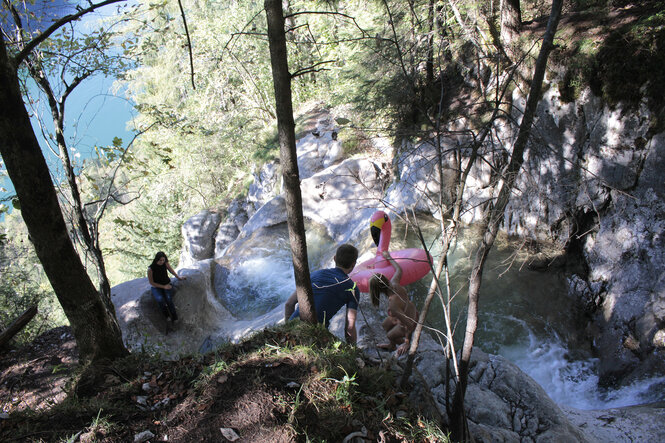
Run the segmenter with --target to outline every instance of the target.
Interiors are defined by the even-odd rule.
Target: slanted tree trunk
[[[276,104],[282,173],[285,186],[285,195],[287,214],[287,219],[299,308],[301,319],[313,323],[317,322],[308,264],[304,221],[302,211],[302,201],[298,168],[291,91],[291,76],[288,69],[287,49],[284,28],[284,19],[281,0],[265,0],[264,5],[267,17],[269,43]]]
[[[553,47],[553,40],[560,16],[562,4],[562,0],[553,0],[551,13],[543,40],[541,49],[537,60],[524,114],[514,146],[510,161],[503,174],[500,189],[495,202],[489,206],[481,228],[484,233],[474,261],[470,279],[468,294],[468,308],[465,335],[460,362],[460,379],[454,394],[451,417],[451,429],[453,441],[468,441],[472,440],[466,423],[464,411],[464,398],[467,385],[470,362],[474,339],[478,323],[479,297],[484,265],[498,233],[499,228],[504,218],[504,212],[514,185],[524,160],[524,153],[534,119],[541,92],[548,56]]]
[[[122,341],[121,331],[113,313],[109,311],[90,279],[73,245],[64,221],[50,174],[21,96],[15,63],[9,58],[5,45],[4,36],[0,35],[0,120],[0,152],[21,205],[21,212],[37,255],[74,332],[82,361],[123,356],[127,353]]]
[[[6,344],[19,332],[24,328],[37,313],[37,306],[33,306],[27,310],[20,316],[9,325],[5,330],[0,333],[0,349]]]

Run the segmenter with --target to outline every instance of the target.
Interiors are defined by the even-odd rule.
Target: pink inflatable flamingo
[[[370,232],[377,247],[377,252],[375,257],[356,266],[349,277],[357,284],[360,291],[365,293],[369,291],[369,279],[375,274],[382,274],[391,279],[395,271],[389,262],[381,256],[383,251],[388,251],[391,234],[391,221],[383,211],[376,211],[370,219]],[[391,252],[390,254],[400,266],[403,272],[400,282],[403,286],[416,281],[428,274],[430,270],[431,258],[424,249],[411,248]]]

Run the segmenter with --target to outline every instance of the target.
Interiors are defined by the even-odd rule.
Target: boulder
[[[561,408],[571,423],[584,432],[587,440],[594,443],[639,441],[644,442],[660,442],[665,434],[665,404],[659,403],[620,408],[601,410],[579,410],[563,406]]]
[[[300,179],[304,180],[340,161],[343,155],[342,143],[337,138],[337,129],[328,113],[324,112],[325,116],[317,120],[314,130],[298,140],[296,145],[297,159]],[[281,194],[283,185],[278,161],[273,161],[263,165],[258,172],[254,174],[254,181],[250,186],[248,194],[248,200],[253,206],[253,210],[247,211],[251,214],[272,199]]]
[[[553,402],[539,385],[515,365],[502,357],[484,353],[477,347],[473,350],[465,399],[465,409],[471,432],[477,442],[521,442],[525,441],[552,442],[572,441],[579,442],[587,442],[586,435],[569,421],[563,411]],[[422,399],[431,399],[429,406],[437,409],[440,416],[447,420],[445,380],[443,376],[445,369],[445,358],[440,346],[428,335],[424,333],[421,347],[416,358],[414,381],[417,385],[410,395],[415,404],[427,405]],[[454,386],[451,380],[450,395],[454,392]]]
[[[388,178],[385,170],[373,161],[360,159],[349,159],[318,173],[307,179],[302,181],[301,190],[304,216],[317,223],[326,227],[329,235],[336,244],[346,243],[357,237],[361,230],[367,230],[367,224],[370,217],[378,207],[382,207],[381,200]]]
[[[184,223],[181,230],[183,238],[183,249],[181,253],[179,266],[184,267],[188,267],[199,261],[212,258],[215,250],[214,235],[220,223],[221,219],[220,214],[206,210],[204,210],[190,218]]]
[[[243,227],[238,237],[239,240],[250,235],[258,229],[274,226],[286,222],[286,204],[284,199],[281,195],[268,201],[254,213]]]
[[[260,168],[259,172],[254,174],[254,182],[250,185],[248,193],[248,201],[253,207],[248,212],[250,215],[271,199],[279,195],[281,186],[281,177],[279,171],[279,165],[275,162],[268,162]]]
[[[381,207],[381,197],[388,178],[381,166],[369,160],[349,159],[301,181],[301,192],[304,217],[326,228],[334,243],[338,244],[347,242],[356,237],[363,230],[367,230],[367,222],[377,207]],[[245,238],[258,229],[277,225],[286,222],[286,203],[281,195],[270,200],[259,209],[242,228],[239,239]]]
[[[175,283],[176,290],[173,299],[179,318],[170,332],[166,334],[166,320],[152,296],[147,278],[141,278],[123,283],[112,288],[112,300],[115,306],[116,314],[126,346],[132,350],[149,350],[165,358],[176,358],[180,355],[196,352],[208,336],[216,337],[223,335],[223,324],[232,317],[215,298],[211,285],[211,266],[215,263],[211,260],[196,262],[194,267],[179,270],[179,274],[187,279]]]
[[[227,246],[237,238],[243,226],[247,223],[249,216],[246,207],[246,200],[234,199],[230,204],[227,210],[227,217],[219,226],[215,238],[215,248],[214,257],[220,257]]]

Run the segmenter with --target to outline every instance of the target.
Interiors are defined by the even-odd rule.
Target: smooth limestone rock
[[[179,274],[187,279],[176,283],[176,291],[173,299],[179,318],[170,332],[166,334],[167,321],[152,296],[147,278],[137,279],[112,287],[112,298],[125,343],[132,350],[145,350],[154,352],[166,358],[177,358],[181,355],[196,352],[208,336],[217,336],[222,333],[220,324],[232,317],[215,298],[212,289],[211,266],[215,263],[211,260],[199,261],[193,268],[179,269]]]
[[[203,210],[186,221],[181,228],[183,239],[183,249],[181,253],[179,267],[187,267],[193,265],[195,262],[208,259],[213,257],[215,245],[214,239],[214,235],[220,223],[221,219],[220,214],[206,210]]]

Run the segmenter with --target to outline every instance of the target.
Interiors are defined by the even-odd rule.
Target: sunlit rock
[[[304,216],[313,221],[327,228],[329,236],[338,244],[348,242],[358,234],[360,230],[368,230],[367,222],[380,203],[387,177],[378,164],[368,160],[349,159],[302,181],[301,188]]]
[[[197,352],[200,346],[208,336],[222,335],[221,324],[231,316],[216,299],[212,290],[210,275],[212,260],[196,262],[195,267],[179,270],[180,275],[187,279],[177,282],[173,299],[179,318],[168,333],[166,332],[167,321],[151,294],[147,278],[138,279],[123,283],[112,288],[112,300],[115,306],[117,318],[123,334],[123,340],[129,349],[150,351],[167,358],[176,358],[180,355]]]
[[[193,265],[195,262],[212,258],[214,253],[214,235],[219,225],[221,218],[220,214],[205,210],[186,220],[181,229],[183,238],[183,249],[181,253],[179,267],[185,267]]]
[[[249,218],[244,201],[240,199],[234,199],[229,206],[227,210],[227,217],[219,226],[215,235],[215,248],[214,257],[218,257],[222,255],[225,248],[238,237],[241,229],[247,222]]]
[[[271,199],[279,195],[281,186],[280,185],[281,176],[279,170],[278,164],[274,162],[270,162],[263,165],[260,169],[258,173],[254,173],[254,181],[250,186],[248,192],[248,200],[252,206],[249,216]]]

